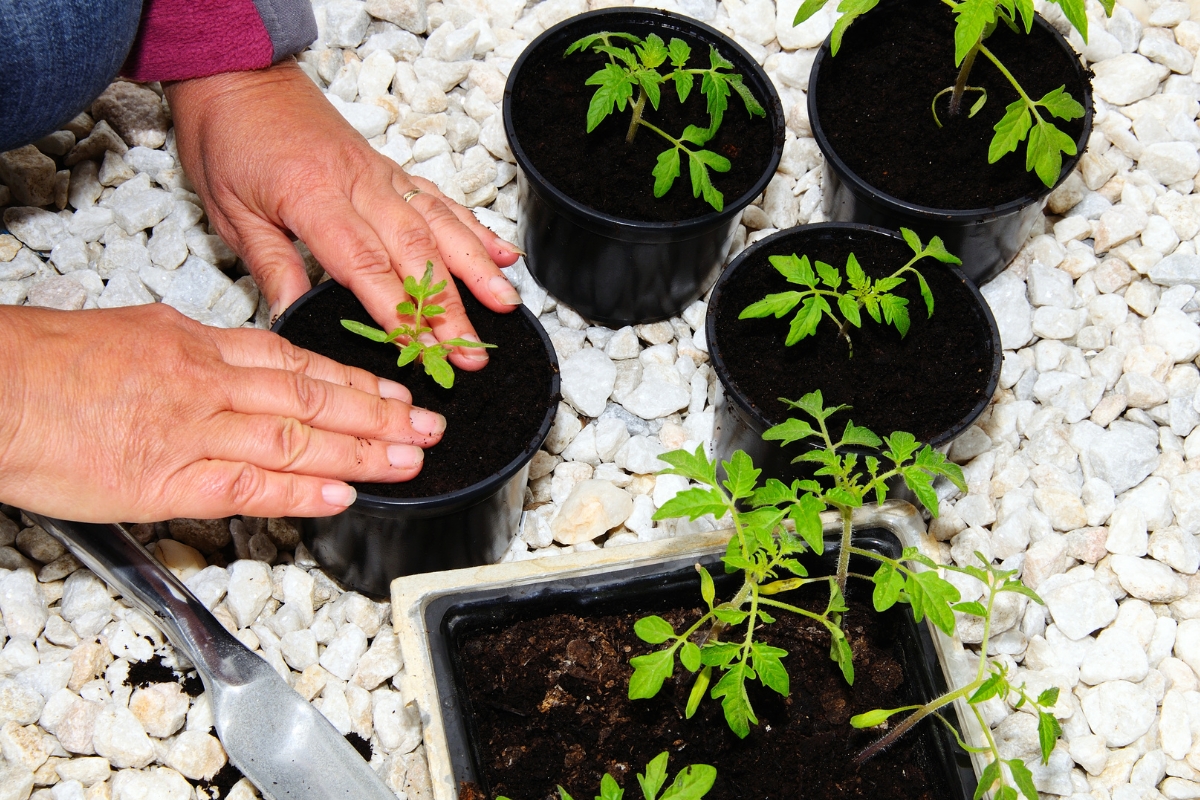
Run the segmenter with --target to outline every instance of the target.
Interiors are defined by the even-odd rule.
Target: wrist
[[[17,499],[13,492],[23,473],[23,465],[19,463],[18,440],[22,422],[28,410],[25,404],[28,364],[28,349],[31,344],[29,327],[32,317],[38,313],[20,307],[0,306],[0,330],[5,331],[5,336],[0,337],[0,502],[12,502]]]

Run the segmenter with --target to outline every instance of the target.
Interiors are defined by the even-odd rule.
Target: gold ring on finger
[[[413,189],[403,194],[403,200],[407,202],[411,200],[415,196],[423,192],[419,189]]]

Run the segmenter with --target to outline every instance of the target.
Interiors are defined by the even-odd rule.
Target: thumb
[[[306,273],[303,259],[298,250],[281,230],[260,219],[254,219],[239,232],[242,248],[242,257],[269,305],[272,323],[294,302],[313,287]]]

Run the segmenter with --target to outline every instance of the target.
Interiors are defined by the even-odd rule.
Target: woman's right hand
[[[437,444],[446,425],[440,414],[410,406],[411,396],[404,387],[293,346],[273,333],[249,329],[224,330],[204,327],[162,304],[120,309],[68,312],[0,306],[0,472],[0,502],[54,517],[91,522],[145,522],[181,517],[216,518],[238,514],[266,517],[335,515],[355,499],[355,490],[344,481],[391,482],[412,479],[421,469],[424,448]]]

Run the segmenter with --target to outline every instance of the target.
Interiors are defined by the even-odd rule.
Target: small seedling
[[[668,752],[664,751],[649,762],[644,773],[637,776],[644,800],[699,800],[705,796],[714,784],[717,772],[714,767],[707,765],[691,765],[680,771],[671,786],[660,796],[659,792],[667,779]],[[600,794],[594,800],[623,800],[624,792],[611,775],[606,773],[601,780]],[[574,800],[560,784],[558,788],[560,800]],[[509,800],[505,796],[496,800]]]
[[[832,438],[826,420],[847,406],[825,408],[819,390],[790,405],[816,420],[817,426],[795,418],[767,431],[763,438],[787,443],[816,438],[818,446],[795,460],[818,463],[815,480],[796,480],[789,486],[774,478],[758,487],[760,471],[742,450],[721,464],[727,478],[719,482],[715,465],[699,446],[693,454],[679,449],[659,457],[672,466],[663,472],[681,475],[701,485],[680,492],[658,510],[654,519],[731,515],[735,532],[723,558],[726,572],[743,572],[743,584],[731,600],[717,603],[712,575],[699,565],[701,595],[708,610],[692,625],[678,634],[668,621],[654,614],[636,621],[635,634],[650,644],[668,643],[667,648],[631,659],[630,699],[654,697],[674,671],[676,654],[684,668],[697,675],[684,712],[690,719],[706,694],[722,701],[725,720],[739,737],[745,737],[757,721],[746,691],[746,682],[754,680],[786,697],[790,692],[789,676],[781,661],[788,652],[755,639],[757,628],[774,622],[772,614],[782,611],[807,617],[823,625],[831,636],[831,655],[848,682],[854,683],[853,654],[841,626],[851,554],[878,561],[873,599],[876,610],[883,611],[900,601],[909,603],[918,622],[927,617],[948,634],[955,629],[951,605],[961,599],[958,590],[932,570],[916,570],[904,563],[920,559],[916,549],[906,548],[899,559],[851,546],[852,512],[873,497],[880,505],[887,498],[887,480],[899,475],[925,507],[936,517],[939,502],[931,482],[942,475],[965,491],[961,469],[929,446],[921,447],[910,433],[897,432],[882,440],[867,429],[849,422],[840,438]],[[838,511],[843,525],[836,574],[812,578],[797,557],[808,551],[821,555],[826,547],[820,513],[830,507]],[[773,596],[811,583],[829,583],[829,601],[820,614],[779,600]],[[866,456],[864,474],[857,454],[843,451],[852,447],[878,448],[887,445],[882,454],[894,466],[881,471],[880,458]],[[725,629],[744,625],[745,633],[731,642],[720,639]]]
[[[1030,33],[1034,17],[1034,2],[1028,0],[942,0],[955,14],[955,66],[960,69],[955,84],[939,92],[932,100],[934,121],[941,127],[937,111],[938,99],[950,93],[948,114],[955,117],[963,112],[963,100],[967,92],[978,92],[980,96],[967,112],[973,118],[989,100],[983,87],[969,86],[969,77],[978,54],[984,55],[1010,83],[1019,97],[1009,104],[1003,117],[994,127],[994,135],[989,147],[988,162],[994,163],[1026,141],[1026,170],[1035,172],[1045,185],[1052,187],[1058,179],[1062,165],[1062,155],[1074,156],[1077,151],[1076,143],[1054,124],[1051,117],[1068,121],[1084,116],[1085,108],[1060,86],[1036,100],[1030,97],[1012,74],[984,44],[1001,22],[1015,33]],[[831,52],[836,57],[844,32],[854,20],[874,8],[880,0],[840,0],[837,10],[841,13],[831,32]],[[1087,43],[1088,23],[1084,0],[1053,0]],[[805,0],[795,16],[794,25],[802,23],[827,4],[828,0]],[[1106,14],[1111,16],[1116,0],[1100,0]]]
[[[681,39],[672,38],[668,45],[655,33],[643,39],[628,33],[606,31],[583,37],[569,46],[564,56],[588,50],[608,56],[608,62],[584,82],[598,87],[590,103],[587,116],[587,133],[591,132],[616,109],[624,112],[628,103],[633,113],[626,135],[627,144],[633,142],[639,127],[646,127],[671,143],[671,147],[659,154],[653,174],[655,198],[667,194],[680,172],[681,153],[687,156],[694,197],[701,197],[718,211],[723,210],[723,194],[713,186],[708,170],[727,172],[732,166],[727,158],[715,152],[701,148],[715,136],[722,122],[731,92],[737,92],[750,116],[765,116],[765,111],[737,73],[728,72],[735,66],[710,45],[709,57],[710,65],[707,69],[687,68],[692,48]],[[673,82],[680,104],[684,103],[690,94],[697,76],[701,78],[700,90],[706,97],[709,122],[705,128],[689,123],[678,139],[644,118],[647,100],[656,112],[660,103],[663,83]],[[633,50],[615,45],[613,40],[623,40],[632,44]],[[659,72],[669,62],[669,71]]]
[[[838,328],[838,335],[845,339],[853,356],[853,345],[848,326],[861,327],[862,308],[875,321],[893,325],[903,338],[911,326],[906,299],[891,292],[905,282],[904,273],[911,273],[916,276],[929,318],[934,312],[934,298],[923,276],[912,265],[928,256],[944,263],[961,264],[961,260],[949,253],[940,238],[935,235],[926,247],[912,230],[901,228],[902,237],[916,255],[889,276],[872,280],[865,274],[853,252],[848,256],[845,273],[848,290],[842,292],[843,276],[835,267],[820,261],[815,261],[815,272],[808,256],[784,255],[770,256],[769,261],[790,283],[806,287],[802,290],[771,294],[743,309],[738,319],[774,317],[781,318],[803,303],[791,322],[785,345],[790,346],[813,334],[826,315]]]
[[[441,305],[425,304],[427,300],[443,291],[448,283],[444,280],[432,285],[433,267],[432,262],[427,262],[425,273],[419,282],[411,276],[404,277],[404,288],[412,300],[399,303],[396,308],[399,315],[412,317],[412,324],[404,323],[389,333],[353,320],[340,320],[344,328],[379,343],[393,342],[401,349],[396,365],[402,367],[418,359],[422,362],[427,375],[444,388],[451,388],[454,383],[454,372],[446,358],[454,347],[493,348],[497,346],[456,337],[430,345],[420,342],[421,335],[433,332],[425,322],[431,317],[444,313],[445,309]]]
[[[1056,687],[1045,689],[1035,698],[1028,694],[1025,685],[1014,685],[1009,678],[1006,664],[986,657],[995,602],[1000,593],[1016,592],[1042,604],[1040,597],[1014,577],[1015,571],[999,570],[977,551],[975,555],[982,566],[961,567],[941,565],[942,569],[969,575],[982,583],[986,589],[984,602],[975,601],[955,604],[953,610],[983,619],[983,634],[980,648],[981,656],[974,680],[959,689],[946,693],[927,704],[893,709],[878,709],[850,718],[851,725],[857,728],[868,728],[883,725],[895,714],[912,711],[900,724],[857,756],[856,761],[861,762],[882,751],[927,716],[934,715],[948,726],[965,750],[989,755],[991,760],[980,776],[975,794],[977,800],[996,784],[995,800],[1017,800],[1018,791],[1028,800],[1039,800],[1032,773],[1020,758],[1004,759],[980,708],[981,704],[993,698],[1000,698],[1018,710],[1027,704],[1036,713],[1041,762],[1046,765],[1061,734],[1061,727],[1050,709],[1057,703],[1059,691]],[[965,699],[985,736],[985,746],[975,747],[968,744],[937,711],[959,699]],[[1007,767],[1008,779],[1002,767]]]

